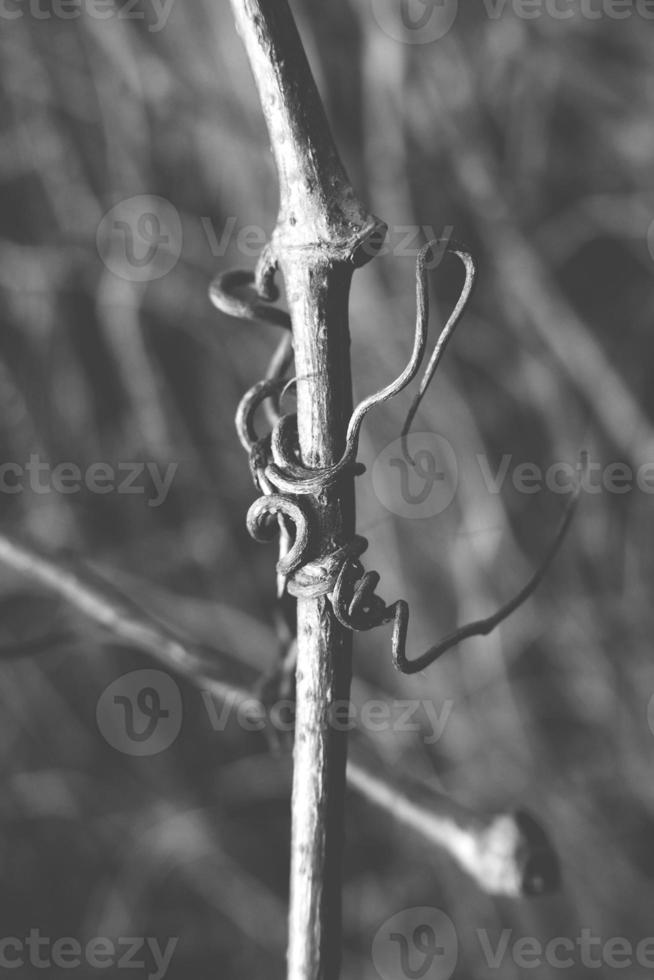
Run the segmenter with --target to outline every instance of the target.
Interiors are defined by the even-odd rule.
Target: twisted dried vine
[[[466,278],[456,304],[437,341],[401,431],[405,456],[410,463],[407,441],[414,418],[469,301],[476,280],[476,265],[469,251],[455,242],[438,240],[427,244],[418,253],[416,276],[416,322],[412,354],[406,367],[392,383],[360,402],[351,415],[344,453],[334,466],[308,469],[299,458],[296,415],[279,413],[280,396],[291,383],[286,377],[293,358],[289,335],[283,339],[271,361],[266,379],[256,383],[243,398],[236,413],[236,428],[243,447],[248,452],[253,481],[263,495],[249,508],[247,528],[256,540],[269,541],[275,536],[275,519],[280,535],[280,555],[277,567],[280,595],[285,590],[295,597],[314,598],[326,594],[340,624],[352,631],[369,631],[392,621],[392,654],[394,666],[405,674],[419,673],[465,639],[488,634],[524,603],[540,583],[564,540],[579,499],[581,478],[562,516],[557,532],[539,567],[524,587],[494,614],[457,629],[414,660],[405,656],[410,608],[403,598],[389,605],[376,593],[381,578],[376,571],[366,572],[360,560],[369,543],[359,535],[332,553],[312,559],[309,515],[297,498],[321,493],[348,469],[363,472],[356,459],[362,425],[370,410],[397,395],[415,378],[425,358],[429,317],[429,299],[427,261],[433,248],[443,247],[463,263]],[[230,315],[289,328],[288,314],[270,304],[279,296],[273,280],[277,268],[269,247],[265,250],[255,273],[236,271],[220,275],[212,284],[210,294],[215,306]],[[268,405],[272,431],[260,438],[255,427],[255,415],[261,406]],[[239,291],[245,286],[254,294],[244,298]]]

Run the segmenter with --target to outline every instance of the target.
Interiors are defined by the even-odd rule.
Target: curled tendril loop
[[[399,394],[416,376],[424,359],[426,349],[429,317],[429,301],[427,260],[433,249],[443,246],[445,252],[457,256],[465,267],[465,281],[459,298],[439,338],[422,380],[402,434],[408,433],[413,418],[431,382],[445,350],[464,312],[472,293],[476,277],[476,266],[472,255],[462,246],[452,241],[439,239],[426,244],[418,253],[416,281],[417,313],[413,348],[410,360],[400,375],[384,388],[360,402],[352,414],[348,427],[345,450],[341,459],[333,467],[307,469],[298,462],[295,451],[297,422],[293,416],[283,416],[275,428],[272,441],[273,462],[266,470],[270,479],[282,492],[290,494],[316,494],[335,482],[345,470],[355,465],[361,428],[367,414],[375,407]]]
[[[279,292],[274,282],[277,265],[269,245],[263,251],[255,272],[243,270],[232,270],[218,275],[212,282],[209,289],[210,299],[214,306],[227,315],[250,321],[257,321],[281,327],[286,331],[278,345],[268,367],[266,380],[276,381],[285,377],[293,361],[293,352],[290,315],[286,312],[269,304],[278,300]],[[271,391],[270,399],[266,404],[269,420],[274,426],[279,420],[279,394],[280,389]]]
[[[409,620],[409,607],[406,601],[401,599],[388,606],[375,592],[381,577],[375,572],[365,572],[357,556],[360,550],[349,554],[342,564],[330,597],[335,615],[344,627],[357,631],[366,631],[392,621],[392,656],[394,665],[401,673],[414,674],[422,671],[464,640],[477,636],[486,636],[525,602],[533,593],[545,575],[563,542],[577,507],[587,465],[587,454],[582,453],[578,470],[579,480],[564,512],[555,536],[538,568],[523,588],[493,615],[473,622],[454,631],[415,659],[407,659],[406,649]]]
[[[587,457],[582,453],[578,485],[565,510],[558,531],[540,566],[520,592],[493,615],[460,628],[413,660],[405,656],[410,607],[402,598],[388,606],[376,591],[381,578],[377,572],[366,572],[360,560],[369,543],[359,535],[329,554],[310,558],[310,514],[298,497],[321,494],[347,470],[355,467],[361,427],[369,410],[399,394],[416,376],[425,357],[429,312],[427,258],[436,246],[459,258],[466,272],[461,294],[438,339],[404,423],[401,434],[405,457],[416,466],[408,453],[408,435],[417,412],[471,296],[476,277],[476,264],[467,249],[450,240],[436,240],[423,247],[418,256],[416,275],[417,314],[413,350],[408,364],[394,381],[356,406],[349,422],[344,454],[334,466],[320,469],[305,467],[300,460],[296,415],[279,415],[280,400],[290,383],[285,379],[293,357],[290,332],[284,337],[270,363],[266,378],[253,386],[239,403],[236,419],[238,436],[249,457],[253,480],[263,495],[251,506],[247,516],[247,529],[256,540],[268,542],[280,533],[280,555],[277,565],[279,592],[306,598],[329,597],[336,619],[348,630],[367,631],[392,621],[392,651],[394,667],[406,674],[418,673],[441,657],[445,652],[469,637],[488,634],[524,602],[539,584],[563,542],[578,503]],[[255,273],[239,271],[221,274],[211,286],[211,299],[218,308],[231,315],[290,328],[289,314],[269,305],[279,297],[273,278],[277,267],[270,246],[265,247]],[[259,435],[254,421],[259,407],[265,406],[272,429],[266,436]]]
[[[388,618],[386,603],[375,593],[380,580],[380,574],[374,571],[366,573],[361,563],[352,561],[344,564],[332,596],[332,603],[336,617],[342,625],[355,631],[367,631],[382,625]]]
[[[304,562],[308,551],[310,535],[309,530],[309,518],[303,507],[286,496],[277,494],[267,494],[257,499],[250,507],[246,520],[248,531],[255,540],[262,542],[271,542],[278,532],[274,519],[281,519],[292,524],[295,532],[293,544],[280,558],[277,564],[277,573],[286,578],[300,568]]]
[[[267,399],[278,397],[284,386],[284,381],[280,379],[267,379],[258,382],[247,391],[238,406],[235,419],[236,430],[241,444],[247,453],[251,453],[257,444],[262,441],[255,428],[255,416],[258,409]]]
[[[227,315],[237,318],[257,321],[275,325],[291,331],[291,319],[287,312],[269,304],[278,297],[278,291],[268,286],[267,296],[262,296],[255,286],[257,277],[255,272],[243,270],[231,270],[217,276],[210,285],[209,296],[214,306]]]

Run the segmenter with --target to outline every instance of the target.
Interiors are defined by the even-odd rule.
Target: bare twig
[[[350,759],[347,772],[348,784],[372,804],[390,813],[396,821],[429,843],[446,852],[486,893],[511,897],[543,894],[556,889],[559,879],[559,867],[555,853],[541,828],[531,816],[524,811],[491,815],[480,815],[415,780],[406,780],[400,788],[374,774],[369,766]]]
[[[525,813],[480,815],[415,780],[403,780],[399,787],[375,772],[364,751],[361,733],[352,743],[352,757],[346,769],[349,787],[432,846],[446,852],[486,893],[516,897],[552,891],[558,882],[556,855],[539,825]],[[265,719],[269,711],[252,689],[257,677],[255,670],[219,651],[206,651],[181,639],[165,625],[150,618],[109,585],[86,569],[78,575],[63,563],[0,534],[0,561],[70,604],[76,610],[114,636],[156,658],[163,665],[222,703],[237,704],[255,719]],[[36,652],[43,654],[47,648],[43,643]]]
[[[230,670],[228,657],[224,654],[209,658],[200,651],[184,643],[169,627],[153,622],[106,582],[98,578],[87,567],[81,576],[59,561],[55,561],[40,553],[34,547],[25,545],[5,535],[0,535],[0,561],[66,601],[85,617],[108,630],[113,636],[151,655],[168,667],[194,680],[218,699],[236,701],[246,706],[253,703],[249,692],[239,686],[235,678],[236,664]]]

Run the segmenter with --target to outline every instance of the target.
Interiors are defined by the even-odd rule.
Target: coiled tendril
[[[242,445],[248,453],[254,482],[263,495],[248,510],[247,528],[256,540],[272,540],[275,520],[280,534],[280,556],[277,566],[279,595],[286,591],[293,596],[311,598],[327,595],[337,620],[349,630],[367,631],[392,621],[392,657],[397,670],[409,674],[423,670],[464,639],[488,634],[514,611],[535,591],[561,546],[580,498],[581,476],[562,517],[555,537],[536,572],[518,594],[491,616],[463,626],[413,660],[405,656],[410,607],[402,598],[389,605],[375,592],[380,581],[378,572],[366,572],[360,560],[369,543],[359,535],[335,551],[317,558],[310,558],[310,519],[301,498],[322,493],[347,470],[357,469],[356,459],[362,423],[373,408],[397,395],[416,377],[425,357],[429,316],[427,258],[436,246],[460,259],[465,269],[465,280],[457,302],[438,339],[401,432],[406,459],[413,463],[408,454],[407,441],[413,420],[468,303],[476,280],[476,265],[468,249],[450,240],[436,240],[425,245],[418,254],[416,274],[417,313],[413,348],[409,363],[392,383],[360,402],[349,420],[344,453],[335,465],[323,468],[304,467],[298,453],[297,417],[293,414],[280,415],[279,408],[292,358],[291,332],[286,333],[270,363],[266,378],[253,386],[243,398],[236,413],[236,427]],[[273,280],[278,265],[267,245],[253,274],[239,270],[221,275],[212,283],[210,294],[213,303],[224,312],[243,319],[264,321],[291,330],[289,314],[271,305],[279,296]],[[272,427],[270,434],[260,438],[255,427],[255,412],[265,404]],[[585,470],[587,459],[583,453],[580,474]]]

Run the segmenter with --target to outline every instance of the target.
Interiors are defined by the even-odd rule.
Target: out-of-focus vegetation
[[[583,446],[600,466],[654,462],[653,272],[647,234],[654,215],[654,26],[640,17],[559,20],[488,17],[482,4],[464,5],[450,34],[429,44],[402,44],[383,31],[369,0],[307,0],[293,4],[350,176],[371,210],[389,223],[391,250],[358,275],[352,301],[353,367],[359,397],[385,384],[407,359],[414,315],[414,258],[402,247],[405,226],[447,230],[474,249],[481,267],[479,288],[415,428],[445,435],[457,453],[460,481],[453,505],[430,521],[394,517],[375,496],[369,472],[358,481],[360,529],[372,540],[366,566],[382,573],[382,595],[412,602],[411,651],[417,652],[459,623],[491,612],[521,585],[548,544],[566,498],[552,492],[518,493],[510,479],[496,495],[482,482],[479,454],[495,474],[504,456],[543,467],[575,459]],[[253,82],[226,3],[175,0],[163,29],[153,32],[153,8],[143,3],[146,18],[37,18],[31,10],[1,24],[0,261],[0,442],[3,461],[122,465],[130,461],[179,466],[164,504],[148,507],[148,494],[2,492],[2,524],[48,545],[92,558],[131,595],[202,640],[269,669],[275,657],[273,552],[250,541],[242,519],[254,492],[231,419],[242,392],[263,374],[276,331],[231,321],[210,308],[206,287],[217,269],[253,265],[237,235],[247,225],[275,226],[276,179]],[[491,638],[469,641],[416,680],[393,673],[386,630],[357,638],[355,697],[428,698],[452,710],[442,738],[430,745],[412,733],[377,736],[389,772],[413,770],[479,810],[525,805],[537,813],[556,843],[565,870],[561,895],[529,904],[495,901],[479,893],[447,859],[400,835],[391,823],[353,796],[349,802],[345,902],[345,978],[372,980],[371,941],[382,921],[408,905],[447,909],[460,934],[459,978],[491,978],[474,931],[514,929],[514,938],[595,935],[639,940],[652,934],[654,799],[648,703],[654,691],[652,579],[652,496],[638,489],[585,495],[569,540],[539,593]],[[168,977],[282,977],[288,846],[288,777],[236,723],[216,733],[198,694],[183,685],[184,726],[174,746],[158,756],[134,759],[107,746],[95,723],[96,700],[112,680],[149,662],[84,626],[3,571],[2,646],[49,636],[48,655],[0,667],[2,935],[95,936],[180,936]],[[106,211],[137,194],[165,198],[182,219],[181,257],[167,275],[145,284],[120,278],[100,259],[95,236]],[[378,411],[366,423],[360,457],[368,466],[399,433],[409,394]],[[446,260],[432,276],[434,336],[460,286],[460,268]],[[610,975],[576,964],[574,977]],[[507,961],[502,978],[522,975]]]

